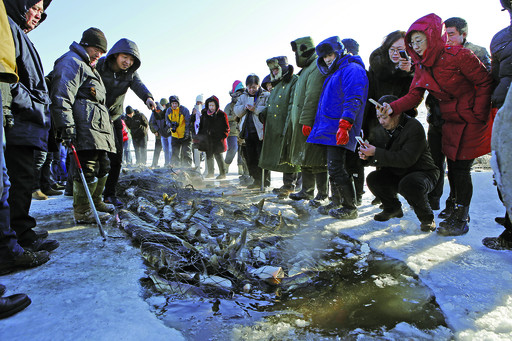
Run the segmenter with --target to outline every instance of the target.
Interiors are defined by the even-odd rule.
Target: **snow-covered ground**
[[[144,267],[138,250],[125,238],[111,238],[106,242],[101,241],[96,226],[75,226],[72,222],[72,198],[60,196],[44,201],[32,201],[32,212],[39,220],[41,226],[50,230],[51,237],[60,241],[61,246],[53,252],[51,261],[41,267],[1,277],[0,282],[8,286],[8,293],[25,292],[33,299],[32,305],[18,314],[0,322],[0,340],[176,340],[182,338],[179,332],[166,326],[151,312],[150,307],[142,298],[139,280],[144,274]],[[504,229],[493,221],[495,216],[504,216],[504,209],[492,184],[492,171],[473,172],[474,194],[470,211],[471,219],[469,234],[457,237],[443,237],[433,233],[422,233],[415,215],[404,201],[404,217],[386,222],[375,222],[372,217],[380,209],[370,204],[373,197],[367,189],[356,220],[343,222],[330,218],[323,218],[317,222],[327,230],[343,233],[367,243],[372,248],[406,262],[433,291],[457,340],[512,340],[512,251],[491,251],[480,243],[483,237],[499,235]],[[408,325],[398,325],[390,339],[400,336],[405,339],[424,339],[428,337]],[[110,227],[108,231],[111,236],[122,236],[122,232]],[[280,186],[280,174],[273,174],[273,186]],[[235,173],[230,173],[227,179],[236,179]]]

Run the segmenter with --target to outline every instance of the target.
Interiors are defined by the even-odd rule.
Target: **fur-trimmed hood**
[[[7,14],[17,25],[23,29],[26,29],[26,14],[29,9],[41,0],[4,0],[4,4],[6,9]],[[52,0],[43,0],[43,7],[45,12]],[[38,26],[46,19],[47,15],[44,11],[41,16],[41,18],[37,26]]]
[[[331,73],[339,67],[339,63],[341,59],[346,53],[345,49],[341,40],[338,36],[334,36],[326,39],[316,46],[316,52],[318,56],[317,61],[317,66],[322,74],[327,75]],[[323,58],[331,53],[336,53],[336,59],[330,68],[328,68]]]
[[[205,104],[205,108],[208,112],[209,108],[209,106],[208,106],[210,102],[214,102],[216,106],[216,108],[215,112],[217,112],[220,108],[220,106],[219,101],[217,97],[213,95],[206,100]]]

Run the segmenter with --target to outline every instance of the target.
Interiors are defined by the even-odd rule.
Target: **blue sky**
[[[230,101],[228,93],[234,80],[239,79],[244,82],[248,74],[255,73],[262,79],[268,72],[265,61],[272,56],[287,55],[291,64],[295,64],[289,41],[304,36],[312,36],[316,44],[329,36],[338,35],[342,38],[354,38],[360,43],[360,54],[367,65],[369,54],[380,45],[385,35],[397,29],[406,30],[417,18],[433,12],[445,19],[454,16],[464,17],[469,22],[469,41],[488,48],[493,34],[510,24],[508,12],[501,12],[500,0],[458,0],[400,1],[393,0],[345,1],[341,0],[253,1],[238,0],[200,1],[193,0],[181,1],[90,0],[86,2],[74,0],[53,0],[47,11],[48,17],[44,23],[29,35],[41,55],[46,74],[50,72],[56,59],[67,51],[72,41],[79,41],[83,31],[92,26],[100,28],[106,35],[110,47],[121,38],[127,38],[136,42],[141,53],[142,63],[139,74],[157,100],[175,94],[179,96],[182,104],[191,109],[197,94],[203,93],[206,98],[214,94],[220,99],[222,108]],[[149,111],[130,90],[124,103],[139,109],[149,116]]]

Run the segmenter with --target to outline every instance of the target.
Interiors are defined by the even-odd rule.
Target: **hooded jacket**
[[[198,140],[198,149],[206,152],[209,154],[216,154],[224,152],[227,150],[226,138],[228,137],[230,130],[227,115],[224,111],[220,110],[219,100],[216,96],[212,96],[206,100],[204,109],[202,109],[201,114],[199,129],[198,133],[196,137]],[[212,114],[208,113],[209,102],[214,102],[216,106],[216,111]]]
[[[12,99],[11,108],[14,118],[14,126],[6,131],[7,144],[14,145],[30,146],[43,150],[47,150],[48,133],[50,128],[50,114],[46,109],[50,102],[48,91],[45,81],[43,67],[37,51],[27,35],[23,31],[26,27],[26,12],[39,1],[35,0],[3,0],[8,17],[15,48],[16,66],[20,82],[11,84],[11,91]],[[42,13],[38,26],[46,19],[46,13]],[[52,0],[47,0],[42,3],[45,10]]]
[[[68,52],[55,61],[54,68],[49,77],[51,81],[51,87],[50,91],[52,102],[50,109],[57,130],[72,129],[76,130],[75,146],[77,150],[103,150],[109,152],[116,152],[113,129],[108,111],[105,105],[106,97],[106,91],[100,75],[95,68],[90,65],[90,59],[85,48],[73,41]]]
[[[409,29],[404,40],[409,43],[413,31],[420,31],[426,34],[428,47],[421,57],[410,46],[406,46],[407,51],[411,57],[415,66],[415,74],[408,94],[390,104],[394,112],[399,113],[415,107],[422,101],[425,90],[438,99],[442,118],[445,122],[442,127],[442,152],[451,160],[469,160],[490,152],[490,134],[491,130],[490,113],[490,97],[492,90],[492,78],[478,58],[471,51],[460,46],[446,46],[446,36],[441,18],[434,14],[430,14],[417,20]]]
[[[145,102],[149,98],[153,98],[153,96],[141,80],[137,72],[141,64],[139,52],[137,45],[133,41],[123,38],[118,41],[109,51],[106,56],[101,58],[97,64],[97,68],[102,78],[107,90],[107,99],[106,104],[113,121],[119,118],[123,113],[125,95],[129,88],[133,90],[138,97]],[[129,69],[118,72],[114,72],[110,66],[116,63],[116,58],[118,53],[123,53],[128,54],[134,57],[134,63]]]
[[[360,135],[365,105],[367,100],[368,88],[368,80],[364,64],[360,57],[348,54],[344,54],[344,49],[338,50],[336,48],[338,37],[332,37],[325,40],[317,46],[317,51],[320,46],[324,44],[328,44],[332,46],[337,56],[329,69],[322,58],[317,58],[317,65],[321,73],[326,76],[323,86],[316,115],[314,126],[306,142],[332,146],[337,146],[336,141],[336,135],[340,119],[346,120],[352,123],[353,125],[349,132],[349,142],[345,145],[338,146],[355,152],[356,144],[355,136]]]

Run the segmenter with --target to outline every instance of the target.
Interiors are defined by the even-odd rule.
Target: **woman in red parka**
[[[443,235],[459,235],[467,233],[469,218],[468,213],[473,190],[470,171],[475,158],[490,152],[490,98],[492,91],[492,78],[478,58],[471,51],[460,46],[447,46],[445,30],[442,19],[433,13],[416,20],[409,29],[405,38],[407,51],[415,64],[415,74],[408,94],[384,107],[390,115],[394,112],[400,113],[419,105],[423,98],[424,92],[428,91],[439,100],[441,114],[444,121],[442,128],[442,150],[448,160],[448,174],[456,202],[455,210],[445,221],[441,222],[437,232]]]

